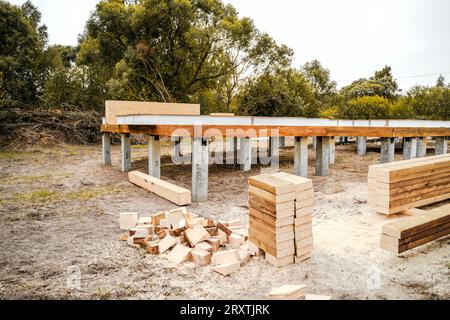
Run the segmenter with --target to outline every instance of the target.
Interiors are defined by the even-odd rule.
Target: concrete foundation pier
[[[308,137],[295,137],[295,141],[294,168],[294,174],[298,176],[305,177],[305,179],[308,175]]]
[[[130,171],[131,167],[131,135],[129,134],[121,134],[121,171],[126,172]]]
[[[192,191],[191,189],[192,197],[192,202],[203,202],[207,201],[208,197],[208,184],[209,150],[209,141],[204,138],[193,138],[192,143]]]
[[[160,149],[160,137],[158,136],[149,136],[148,139],[148,174],[153,177],[160,179],[161,166]]]
[[[328,175],[329,171],[330,157],[330,137],[317,137],[316,142],[317,140],[316,153],[316,159],[315,166],[316,176],[324,176]]]
[[[447,137],[436,137],[435,140],[435,154],[438,155],[443,154],[447,154],[448,152],[448,142]]]
[[[367,137],[357,137],[357,154],[361,156],[362,156],[367,154]]]
[[[415,138],[409,137],[405,137],[403,140],[403,160],[408,160],[416,158],[417,154],[417,139]]]
[[[417,158],[421,158],[426,157],[427,147],[427,138],[425,137],[418,137],[417,140],[417,152],[416,154]]]
[[[336,160],[336,144],[335,137],[330,137],[329,143],[330,147],[330,164],[335,164]]]
[[[395,138],[382,138],[381,143],[381,150],[380,163],[386,163],[393,162],[395,159]]]
[[[104,132],[103,134],[102,132],[102,148],[103,164],[106,165],[111,165],[111,134],[109,133]]]
[[[240,141],[240,146],[241,146],[239,154],[239,162],[241,171],[247,172],[251,170],[252,158],[251,156],[252,154],[251,139],[247,137],[248,138],[241,138]]]

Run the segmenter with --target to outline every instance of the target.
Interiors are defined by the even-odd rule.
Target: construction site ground
[[[450,237],[442,238],[397,256],[379,248],[381,226],[402,216],[387,217],[376,213],[367,206],[367,174],[369,165],[378,163],[380,147],[370,143],[367,156],[357,156],[355,144],[337,146],[336,164],[330,167],[330,174],[325,177],[314,177],[314,154],[311,148],[309,155],[309,172],[314,184],[316,200],[313,225],[314,251],[312,259],[279,269],[271,266],[261,257],[254,257],[237,272],[225,277],[211,271],[209,267],[202,267],[189,263],[174,265],[162,255],[153,256],[131,247],[119,240],[123,232],[118,227],[119,212],[137,212],[145,216],[164,210],[175,209],[176,205],[128,182],[126,173],[120,171],[120,146],[114,145],[112,153],[113,167],[101,165],[101,146],[60,146],[0,152],[0,298],[9,299],[264,299],[272,287],[287,284],[307,284],[307,293],[331,296],[335,299],[450,299]],[[218,220],[247,219],[247,178],[261,173],[261,167],[253,165],[251,172],[242,172],[234,165],[211,165],[209,169],[209,202],[189,206],[188,211]],[[162,179],[190,189],[191,181],[191,165],[173,165],[170,157],[171,145],[165,141],[162,150]],[[132,148],[133,169],[147,172],[146,145],[137,145]],[[288,139],[288,147],[282,150],[280,167],[282,171],[293,173],[293,141]],[[74,270],[79,270],[80,289],[68,285]],[[186,142],[183,152],[189,152]]]

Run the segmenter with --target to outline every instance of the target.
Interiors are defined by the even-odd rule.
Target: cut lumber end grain
[[[250,255],[255,256],[263,256],[265,252],[256,245],[250,241],[248,241],[248,247],[250,254]]]
[[[206,266],[210,264],[211,262],[211,258],[212,256],[210,252],[199,249],[193,249],[191,253],[191,261],[201,266]]]
[[[187,229],[185,232],[185,236],[187,240],[188,240],[192,247],[196,247],[194,246],[199,243],[209,239],[211,236],[205,229],[202,225],[198,224],[192,229]]]
[[[187,205],[191,203],[191,191],[162,180],[148,175],[138,171],[132,171],[128,173],[128,178],[131,183],[135,184],[168,200],[180,206]]]
[[[228,228],[228,227],[221,223],[218,223],[217,225],[218,229],[225,233],[228,237],[229,236],[234,232]]]
[[[250,259],[250,252],[248,250],[244,250],[240,249],[239,252],[240,261],[241,265],[242,266],[248,263]]]
[[[162,219],[166,219],[166,212],[161,212],[151,215],[151,217],[152,225],[157,226],[159,226]]]
[[[211,253],[213,252],[213,248],[210,244],[205,241],[206,242],[201,242],[197,244],[196,244],[194,248],[197,249],[204,251],[210,252]]]
[[[266,252],[265,255],[266,261],[273,266],[279,268],[287,266],[294,263],[294,255],[290,255],[282,258],[277,258],[271,255]]]
[[[125,230],[129,230],[135,227],[137,227],[136,226],[138,222],[138,213],[134,212],[126,212],[124,213],[120,213],[119,218],[119,223],[120,229]]]
[[[223,251],[215,253],[212,255],[212,264],[215,265],[228,264],[226,263],[239,262],[240,260],[239,251],[235,249],[224,251]]]
[[[274,288],[269,292],[268,297],[271,300],[289,300],[298,299],[300,300],[305,298],[306,292],[306,285],[285,285],[278,287]]]
[[[243,244],[245,243],[245,237],[235,233],[232,233],[232,234],[228,236],[228,245],[233,248],[238,248]]]
[[[168,255],[167,258],[174,263],[179,264],[188,260],[190,254],[192,250],[192,249],[182,245],[178,244],[172,250]]]
[[[216,238],[213,237],[205,241],[207,243],[211,246],[212,250],[212,252],[217,252],[220,248],[220,240]]]
[[[237,262],[233,262],[224,264],[217,265],[212,267],[212,270],[224,276],[227,276],[234,272],[238,271],[240,267],[240,263],[239,261],[235,261]]]
[[[159,241],[150,241],[146,243],[146,247],[147,253],[154,255],[156,255],[160,253],[159,250]]]
[[[151,217],[140,217],[137,222],[138,225],[150,225],[152,224],[152,220]]]
[[[175,238],[170,235],[166,235],[159,243],[159,251],[161,254],[165,252],[177,244],[177,242],[176,238]]]

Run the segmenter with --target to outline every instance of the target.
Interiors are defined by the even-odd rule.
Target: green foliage
[[[384,97],[376,96],[365,96],[349,100],[346,104],[342,104],[338,109],[338,114],[340,118],[347,119],[385,119],[389,118],[391,112],[392,106],[391,102]]]
[[[43,54],[43,50],[47,40],[47,32],[46,27],[40,24],[41,15],[34,5],[29,1],[25,2],[21,7],[14,6],[5,1],[0,0],[0,44],[0,74],[2,74],[2,92],[4,104],[13,105],[30,105],[36,103],[41,89],[43,79],[42,74],[45,69]]]
[[[189,102],[196,102],[201,99],[206,105],[203,109],[213,109],[219,99],[223,109],[229,110],[240,87],[248,76],[265,72],[269,69],[289,65],[293,51],[284,46],[278,46],[269,36],[258,31],[251,20],[247,18],[239,18],[235,9],[217,0],[144,0],[136,2],[110,0],[100,2],[88,22],[80,44],[78,63],[105,70],[102,75],[107,96],[116,99],[123,99]]]
[[[363,78],[355,81],[348,86],[342,88],[341,92],[346,100],[367,96],[380,96],[385,98],[393,102],[397,97],[398,85],[393,77],[391,67],[386,66],[379,71],[375,72],[374,76],[368,79]]]
[[[286,70],[278,70],[273,73],[267,73],[250,80],[241,92],[238,98],[238,108],[237,112],[242,115],[265,116],[315,117],[318,116],[318,108],[311,85],[299,71],[292,69]]]
[[[450,86],[443,86],[439,85],[434,87],[418,86],[414,87],[408,91],[406,96],[402,100],[402,104],[409,106],[417,119],[445,120],[450,119]]]
[[[324,68],[318,60],[314,60],[306,63],[302,68],[302,72],[305,76],[307,80],[311,83],[316,98],[321,104],[323,109],[330,106],[336,102],[337,92],[336,88],[337,84],[336,82],[331,80],[330,75],[330,71]]]

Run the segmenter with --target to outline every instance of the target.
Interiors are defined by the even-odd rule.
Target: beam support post
[[[208,176],[209,154],[209,142],[206,138],[198,137],[194,137],[192,141],[192,202],[196,203],[201,202],[206,202],[208,199]]]
[[[404,138],[403,139],[403,160],[408,160],[416,158],[417,154],[417,139],[415,138],[410,137],[406,137]]]
[[[161,168],[160,149],[160,137],[158,136],[149,136],[148,139],[148,174],[153,177],[160,179]]]
[[[394,161],[395,159],[395,138],[382,138],[381,143],[381,150],[380,163],[389,163]]]
[[[335,164],[336,160],[336,144],[335,137],[330,137],[329,145],[330,151],[330,164]]]
[[[316,176],[324,176],[328,175],[329,171],[330,157],[330,137],[316,137],[316,164],[315,162],[316,170]]]
[[[279,136],[279,145],[280,149],[285,148],[286,146],[286,138],[285,136],[281,136],[280,138]]]
[[[103,132],[105,133],[102,133],[102,146],[103,164],[106,165],[111,165],[111,133],[107,132]]]
[[[417,158],[421,158],[426,157],[427,147],[427,138],[425,137],[418,137],[417,140],[417,152],[416,154]]]
[[[294,165],[294,173],[295,175],[307,178],[308,174],[308,137],[294,137],[295,144]]]
[[[280,140],[279,137],[269,137],[269,156],[274,162],[274,160],[279,162],[279,144]]]
[[[124,134],[121,134],[121,168],[122,172],[126,172],[130,171],[131,167],[131,135],[128,133]]]
[[[239,154],[240,160],[239,162],[241,171],[247,172],[251,170],[252,161],[251,156],[252,152],[251,143],[251,139],[248,137],[244,138],[240,138],[240,146],[241,146]]]
[[[367,137],[357,137],[357,154],[360,156],[366,155],[367,153]]]
[[[438,155],[443,154],[447,154],[448,152],[448,142],[446,137],[436,137],[435,140],[435,154]]]
[[[177,136],[175,136],[171,139],[173,143],[173,157],[178,158],[179,158],[182,156],[181,152],[181,148],[182,138]]]

